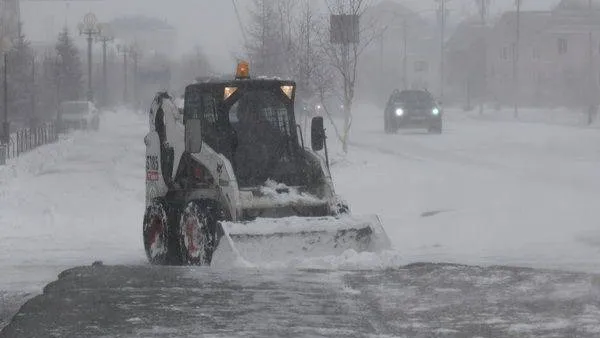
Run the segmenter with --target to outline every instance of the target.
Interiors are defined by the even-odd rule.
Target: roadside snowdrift
[[[103,260],[108,264],[145,262],[139,233],[143,210],[144,145],[143,141],[145,118],[127,111],[103,113],[99,132],[76,132],[64,137],[57,143],[43,146],[10,161],[8,166],[0,168],[0,243],[0,263],[3,273],[0,283],[0,290],[38,293],[43,285],[55,279],[59,272],[75,265],[89,265],[95,260]]]

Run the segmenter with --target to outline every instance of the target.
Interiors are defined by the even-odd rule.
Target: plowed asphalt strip
[[[217,271],[201,268],[137,266],[112,266],[78,267],[62,273],[57,281],[48,285],[43,294],[27,302],[0,335],[7,338],[34,337],[183,337],[214,336],[274,337],[315,336],[356,337],[388,335],[415,337],[598,337],[600,333],[600,286],[596,275],[501,267],[484,268],[443,264],[415,264],[406,267],[381,271],[261,271],[251,270]]]

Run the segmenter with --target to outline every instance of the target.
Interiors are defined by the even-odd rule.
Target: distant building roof
[[[166,22],[156,18],[152,18],[143,16],[128,16],[124,17],[120,17],[112,20],[109,24],[111,29],[120,30],[146,30],[150,31],[155,30],[175,30],[175,28],[171,25]]]
[[[546,29],[550,23],[552,18],[552,12],[548,11],[524,11],[519,14],[521,37],[525,40],[540,33]],[[515,29],[517,20],[517,11],[510,11],[503,14],[496,26],[497,27],[510,27],[510,29]]]
[[[369,9],[365,12],[365,16],[369,16],[373,19],[376,18],[376,24],[380,26],[401,26],[403,20],[407,20],[408,24],[412,27],[422,29],[430,26],[428,24],[420,15],[404,5],[394,1],[384,0],[377,4],[368,8]]]
[[[556,6],[556,10],[587,10],[589,9],[590,1],[588,0],[563,0]],[[600,1],[596,0],[592,0],[591,2],[592,8],[596,9],[596,10],[600,9]]]
[[[446,43],[448,52],[463,50],[470,48],[473,44],[482,39],[487,35],[490,30],[489,26],[482,26],[480,20],[468,19],[461,22],[454,31],[450,38]]]

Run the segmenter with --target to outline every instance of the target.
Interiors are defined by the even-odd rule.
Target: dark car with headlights
[[[391,94],[385,109],[384,118],[384,129],[386,133],[395,133],[398,129],[419,128],[424,128],[430,133],[436,133],[438,134],[442,132],[442,109],[433,96],[426,90],[406,90],[400,91],[396,90]]]

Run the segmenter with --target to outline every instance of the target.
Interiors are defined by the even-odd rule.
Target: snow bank
[[[43,146],[10,161],[8,166],[0,167],[0,243],[0,263],[3,273],[0,279],[0,290],[38,293],[42,286],[55,279],[58,273],[67,268],[77,265],[88,265],[99,259],[108,264],[145,262],[140,232],[144,205],[144,137],[146,120],[142,116],[123,110],[102,113],[99,132],[75,132],[61,138],[60,142]]]
[[[522,123],[535,123],[559,125],[572,126],[588,126],[588,113],[582,109],[567,108],[563,107],[551,108],[537,108],[523,107],[519,108],[518,117],[515,118],[513,107],[508,107],[500,109],[495,109],[491,107],[486,107],[480,115],[478,107],[470,111],[464,111],[457,109],[450,109],[450,117],[465,117],[485,121],[508,122],[513,123],[517,122]],[[600,126],[600,123],[597,118],[592,125],[595,126]]]
[[[420,130],[408,130],[389,135],[383,132],[382,114],[377,108],[362,106],[355,113],[349,154],[343,154],[330,127],[330,148],[335,164],[331,167],[337,192],[347,200],[354,214],[380,214],[384,226],[394,245],[406,262],[448,262],[481,265],[514,265],[596,272],[600,272],[600,262],[597,258],[600,240],[597,221],[598,195],[600,180],[597,169],[600,165],[600,134],[596,129],[532,123],[491,123],[474,119],[456,118],[461,112],[447,113],[443,135],[430,135]]]

